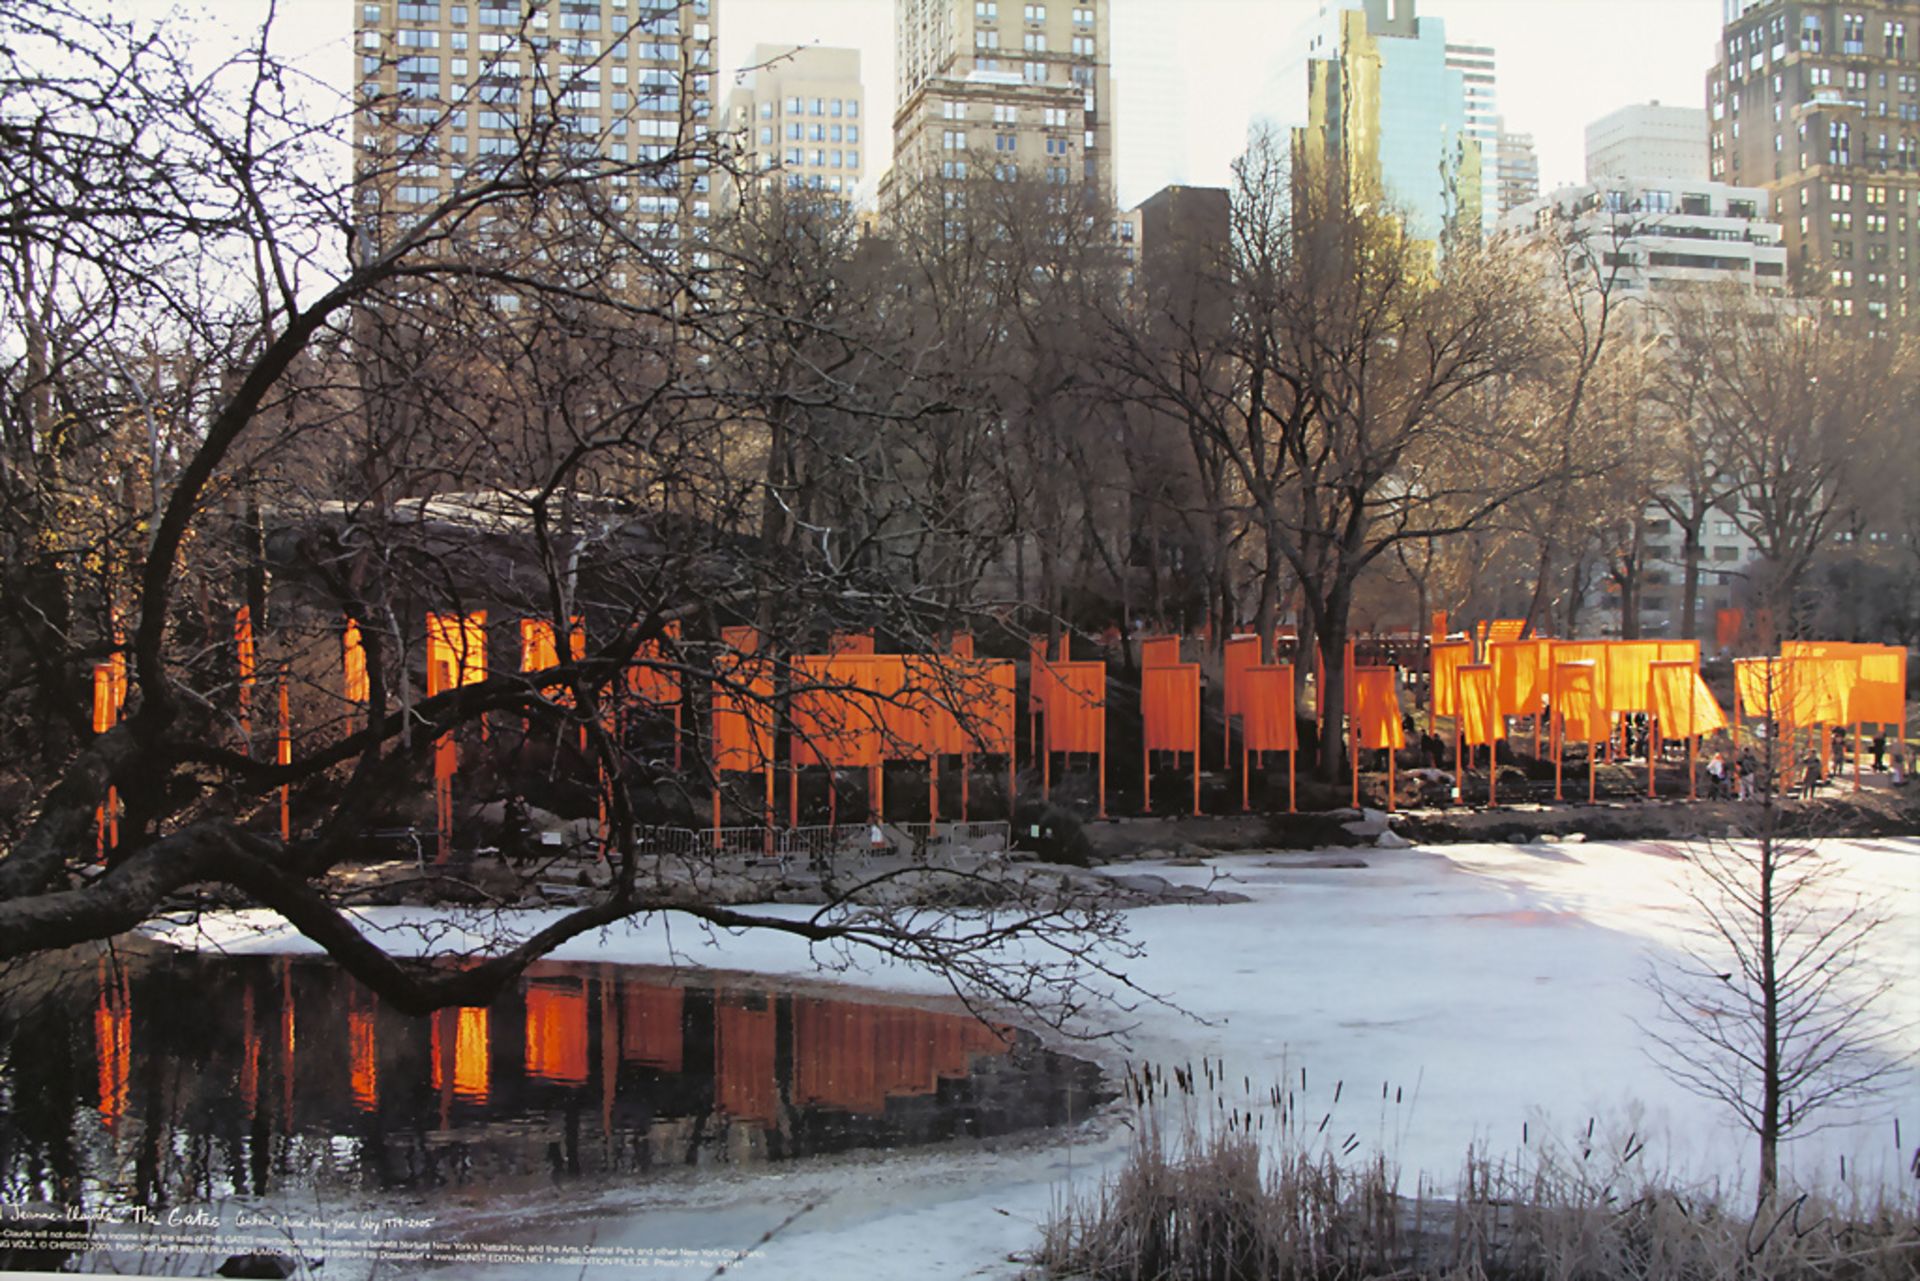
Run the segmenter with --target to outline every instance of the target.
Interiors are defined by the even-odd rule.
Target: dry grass
[[[1450,1197],[1400,1193],[1398,1171],[1383,1157],[1359,1158],[1355,1142],[1327,1143],[1321,1125],[1295,1114],[1288,1090],[1275,1085],[1262,1106],[1233,1106],[1218,1065],[1207,1065],[1201,1080],[1184,1068],[1165,1076],[1130,1072],[1127,1092],[1135,1138],[1125,1166],[1090,1194],[1058,1203],[1032,1261],[1041,1277],[1107,1281],[1597,1281],[1912,1281],[1920,1276],[1920,1226],[1913,1203],[1838,1206],[1810,1193],[1785,1199],[1755,1214],[1636,1172],[1640,1149],[1632,1138],[1597,1162],[1591,1145],[1574,1154],[1539,1149],[1522,1161],[1471,1154]]]

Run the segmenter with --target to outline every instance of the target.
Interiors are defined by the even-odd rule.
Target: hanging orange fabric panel
[[[1744,610],[1736,608],[1724,608],[1716,611],[1715,635],[1716,647],[1723,650],[1732,648],[1739,640],[1744,628],[1745,615]]]
[[[1445,641],[1448,631],[1448,615],[1445,610],[1432,612],[1430,619],[1430,625],[1429,638],[1432,643],[1437,644]]]
[[[251,689],[257,670],[257,660],[250,606],[243,605],[236,611],[235,622],[236,655],[238,675],[243,691]]]
[[[961,632],[954,633],[949,644],[948,653],[955,658],[971,659],[975,657],[975,638],[971,633]]]
[[[995,755],[1011,754],[1014,750],[1016,719],[1016,664],[1010,661],[985,661],[970,664],[966,680],[969,698],[963,727],[971,740],[966,746],[966,751]]]
[[[1457,714],[1454,698],[1454,674],[1456,669],[1472,662],[1473,650],[1472,641],[1442,641],[1431,646],[1431,685],[1434,714],[1442,716],[1453,716]]]
[[[814,655],[796,657],[792,662],[794,686],[789,706],[794,734],[790,749],[795,765],[823,764],[841,768],[877,765],[881,759],[880,726],[865,690],[866,660],[859,655]]]
[[[1142,711],[1144,727],[1144,747],[1150,751],[1198,752],[1200,681],[1200,667],[1196,664],[1173,664],[1144,668],[1142,674]]]
[[[1615,641],[1609,645],[1606,671],[1607,687],[1607,707],[1610,712],[1644,712],[1648,710],[1648,693],[1651,664],[1660,659],[1660,643],[1652,641]],[[1674,657],[1681,658],[1689,656],[1683,653]]]
[[[345,697],[351,702],[367,702],[370,697],[370,684],[363,638],[360,627],[356,620],[348,618],[343,635],[343,668]]]
[[[722,627],[720,634],[723,645],[739,654],[748,654],[757,653],[761,646],[761,637],[757,628],[750,625]]]
[[[1540,661],[1540,645],[1533,641],[1517,640],[1490,643],[1490,664],[1493,669],[1498,713],[1503,716],[1532,716],[1538,713],[1545,690]]]
[[[1587,659],[1571,662],[1556,662],[1554,679],[1555,709],[1561,720],[1562,741],[1591,742],[1605,739],[1611,731],[1610,721],[1603,703],[1599,667],[1595,660]]]
[[[1265,665],[1247,669],[1244,674],[1243,709],[1244,743],[1247,750],[1255,752],[1294,751],[1296,747],[1296,727],[1294,705],[1294,670],[1292,665]]]
[[[908,686],[903,655],[870,655],[858,656],[865,665],[859,682],[868,695],[868,703],[881,728],[881,752],[884,759],[897,760],[921,759],[925,756],[928,733],[922,707]]]
[[[475,611],[463,616],[429,613],[426,617],[427,627],[429,696],[444,692],[449,689],[482,682],[487,679],[486,611]]]
[[[1143,668],[1179,664],[1181,639],[1177,636],[1157,636],[1144,638],[1140,642],[1140,663]]]
[[[1101,661],[1057,662],[1051,665],[1052,686],[1048,695],[1046,735],[1049,751],[1061,752],[1104,753],[1105,664]]]
[[[666,624],[662,637],[649,639],[638,646],[632,663],[626,670],[627,690],[642,704],[655,707],[673,706],[682,699],[682,675],[667,665],[675,659],[669,652],[670,646],[675,652],[682,633],[680,621],[674,620]]]
[[[92,726],[95,733],[104,733],[118,723],[127,691],[127,668],[124,654],[116,653],[93,666]]]
[[[1859,656],[1858,677],[1853,689],[1848,721],[1901,724],[1905,718],[1906,663],[1907,653],[1903,647],[1884,646]]]
[[[520,619],[521,649],[521,664],[520,669],[523,673],[544,670],[558,665],[559,661],[553,624],[546,619]]]
[[[1788,688],[1791,693],[1791,722],[1797,726],[1847,723],[1854,684],[1858,674],[1858,662],[1854,656],[1835,657],[1800,657],[1788,659]]]
[[[1397,686],[1397,669],[1392,667],[1357,667],[1352,670],[1353,684],[1351,717],[1359,747],[1367,749],[1402,748],[1405,744]]]
[[[565,1085],[583,1085],[588,1077],[589,1047],[587,994],[581,982],[572,979],[535,979],[526,988],[525,1061],[529,1075]]]
[[[1590,662],[1594,664],[1594,675],[1592,697],[1597,708],[1602,712],[1610,711],[1606,702],[1610,687],[1607,674],[1611,644],[1605,641],[1554,641],[1552,645],[1552,661],[1556,667],[1566,663]]]
[[[1223,698],[1226,716],[1237,716],[1243,714],[1243,672],[1261,663],[1261,639],[1256,635],[1234,635],[1227,640],[1224,650]]]
[[[1457,669],[1461,741],[1474,746],[1488,745],[1504,737],[1504,719],[1499,710],[1494,669],[1488,664],[1462,666]]]
[[[908,696],[918,711],[922,734],[921,751],[928,755],[957,755],[967,750],[960,717],[970,702],[965,664],[940,655],[910,655],[903,658]]]
[[[713,684],[713,726],[714,764],[717,771],[758,771],[772,762],[774,714],[774,678],[770,667],[756,658],[738,653],[725,655],[716,663],[718,679]]]
[[[1029,713],[1046,713],[1049,699],[1053,696],[1057,685],[1057,677],[1054,671],[1054,664],[1042,655],[1030,656],[1029,669]]]
[[[875,653],[875,639],[871,631],[865,632],[837,632],[830,635],[827,649],[828,655],[871,655]]]
[[[1652,699],[1651,714],[1657,718],[1662,737],[1677,739],[1715,733],[1727,727],[1725,716],[1693,663],[1684,661],[1662,661],[1654,664],[1651,669]]]
[[[1519,640],[1523,637],[1526,629],[1526,619],[1496,619],[1491,622],[1488,633],[1489,644],[1500,644]]]
[[[1010,662],[991,662],[953,656],[926,655],[905,657],[906,679],[921,720],[923,752],[947,755],[980,753],[995,754],[1011,751],[1015,709],[1013,682],[1016,665]]]
[[[1772,658],[1745,658],[1734,661],[1737,702],[1744,716],[1779,720],[1789,701],[1787,686],[1787,665],[1783,660]]]
[[[1903,647],[1863,643],[1820,641],[1788,641],[1781,644],[1782,657],[1791,661],[1796,675],[1805,664],[1807,676],[1792,680],[1797,691],[1804,683],[1809,710],[1830,710],[1836,697],[1843,701],[1846,708],[1840,716],[1818,718],[1832,723],[1874,722],[1901,723],[1904,718],[1906,651]],[[1851,670],[1825,664],[1851,664]]]

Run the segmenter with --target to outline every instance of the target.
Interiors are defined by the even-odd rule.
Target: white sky
[[[1499,103],[1510,129],[1534,134],[1545,188],[1579,180],[1584,174],[1584,126],[1618,106],[1657,99],[1673,105],[1700,105],[1720,26],[1719,0],[1420,0],[1419,13],[1444,20],[1449,39],[1494,45],[1497,54]],[[1294,50],[1294,36],[1320,0],[1110,0],[1114,26],[1114,85],[1121,202],[1130,206],[1169,181],[1223,186],[1269,66]],[[756,42],[820,43],[859,48],[871,119],[889,121],[893,95],[893,0],[714,0],[721,43],[718,63],[729,70],[745,62]],[[350,39],[356,0],[281,0],[279,49],[306,64],[314,75],[345,87],[351,74]],[[213,43],[258,27],[265,0],[199,0],[185,5],[196,38]],[[888,129],[876,128],[870,148],[868,177],[876,177],[891,157]],[[120,12],[151,18],[174,7],[165,0],[123,0]],[[1275,115],[1292,119],[1298,106],[1281,104]]]

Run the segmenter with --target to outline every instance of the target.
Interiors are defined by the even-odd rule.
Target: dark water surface
[[[1041,1048],[1030,1034],[907,1006],[797,994],[759,986],[679,986],[660,971],[608,964],[543,963],[492,1004],[415,1018],[392,1011],[325,959],[174,954],[100,961],[32,995],[15,985],[0,997],[0,1200],[156,1205],[326,1189],[497,1188],[582,1178],[633,1180],[670,1167],[768,1162],[1005,1133],[1081,1120],[1100,1099],[1097,1067]]]

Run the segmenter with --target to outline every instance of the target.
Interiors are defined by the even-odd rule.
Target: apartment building
[[[1709,176],[1728,183],[1765,188],[1785,235],[1794,290],[1819,297],[1832,314],[1880,322],[1910,314],[1920,236],[1920,0],[1848,0],[1842,3],[1806,3],[1799,0],[1725,0],[1723,37],[1715,64],[1706,76]]]
[[[894,164],[881,186],[881,209],[895,208],[918,184],[1027,177],[1073,189],[1108,218],[1115,205],[1109,0],[1040,0],[896,0],[896,105],[893,123]]]
[[[1497,210],[1502,217],[1514,210],[1538,198],[1540,193],[1540,174],[1539,163],[1532,135],[1507,130],[1502,119],[1493,156]],[[1486,156],[1483,152],[1482,163],[1486,165]]]
[[[1666,105],[1657,102],[1626,105],[1589,123],[1585,128],[1586,180],[1597,184],[1613,178],[1642,177],[1668,177],[1697,181],[1709,178],[1707,114],[1703,108]]]
[[[817,46],[788,46],[756,44],[749,69],[738,74],[724,113],[725,127],[736,141],[741,175],[770,175],[789,188],[815,191],[853,200],[863,184],[871,139],[858,50]],[[723,180],[723,203],[729,198],[733,183]]]
[[[606,161],[610,207],[632,217],[636,231],[653,227],[675,237],[708,213],[711,179],[705,152],[714,114],[715,0],[367,0],[355,5],[360,109],[356,116],[357,190],[363,230],[378,240],[415,210],[522,152],[529,137],[549,138],[548,154]]]
[[[1785,291],[1787,254],[1780,225],[1766,217],[1767,193],[1761,188],[1648,176],[1563,188],[1510,213],[1502,224],[1509,231],[1552,233],[1577,254],[1599,257],[1599,267],[1612,277],[1617,296],[1646,299],[1667,291],[1702,285],[1732,285],[1773,295]]]

